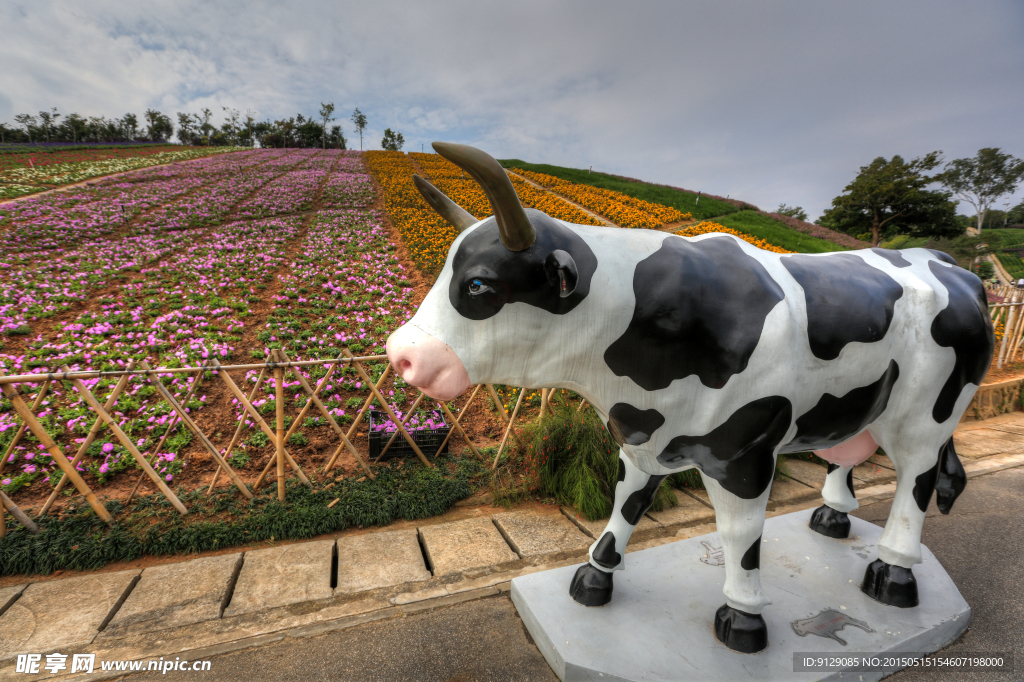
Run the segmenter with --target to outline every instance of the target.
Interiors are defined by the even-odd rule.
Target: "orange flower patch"
[[[708,221],[704,221],[698,224],[686,227],[675,232],[676,235],[686,237],[694,237],[702,234],[715,233],[724,233],[736,236],[760,249],[776,253],[795,253],[774,245],[764,240],[735,230],[714,222]]]

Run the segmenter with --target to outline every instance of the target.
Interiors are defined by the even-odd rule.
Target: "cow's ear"
[[[579,276],[576,264],[571,255],[563,250],[554,250],[546,256],[544,267],[550,284],[557,286],[560,297],[564,298],[572,294],[577,286]]]

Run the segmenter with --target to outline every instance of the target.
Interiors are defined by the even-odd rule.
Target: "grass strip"
[[[760,212],[745,210],[715,220],[720,224],[762,239],[772,244],[794,252],[805,253],[822,253],[848,250],[844,246],[799,232],[790,228]]]

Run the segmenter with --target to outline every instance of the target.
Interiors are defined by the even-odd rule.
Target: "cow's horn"
[[[488,199],[497,222],[502,243],[511,251],[521,251],[531,246],[536,241],[536,233],[519,201],[514,188],[505,171],[495,159],[481,150],[467,145],[442,142],[435,142],[431,145],[442,156],[466,171],[480,184]]]
[[[477,223],[477,219],[453,201],[428,181],[414,173],[413,181],[419,191],[427,201],[443,219],[454,227],[460,232]]]

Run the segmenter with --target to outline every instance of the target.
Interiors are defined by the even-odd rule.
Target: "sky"
[[[170,115],[210,107],[220,122],[223,107],[252,112],[258,120],[315,114],[322,102],[333,102],[351,148],[360,145],[349,117],[356,106],[368,116],[363,148],[377,150],[385,127],[402,132],[409,152],[441,139],[476,145],[494,156],[598,170],[745,200],[769,211],[782,203],[802,206],[815,220],[863,167],[879,156],[912,158],[941,149],[945,160],[972,156],[982,147],[995,147],[1024,158],[1024,4],[1018,0],[827,1],[573,2],[522,0],[506,3],[440,0],[433,2],[226,1],[5,0],[0,6],[0,120],[14,125],[14,115],[57,107],[62,113],[115,116],[154,108]]]

